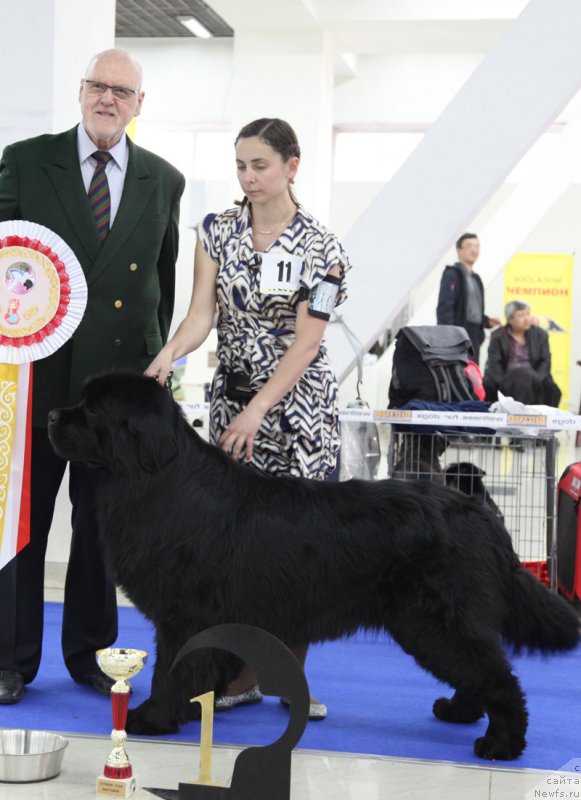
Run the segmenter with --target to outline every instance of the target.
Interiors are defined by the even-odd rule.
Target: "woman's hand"
[[[216,278],[218,270],[218,266],[208,255],[199,241],[196,246],[194,265],[194,281],[191,300],[187,315],[181,322],[172,338],[168,341],[156,357],[145,371],[145,375],[156,378],[159,383],[163,384],[171,370],[173,362],[179,358],[196,350],[206,339],[212,327],[216,305]]]
[[[230,454],[235,461],[239,460],[243,449],[245,449],[245,459],[249,462],[252,458],[254,441],[265,414],[257,406],[250,403],[240,414],[235,417],[220,437],[218,441],[218,446],[226,452]]]
[[[156,379],[160,384],[164,384],[168,375],[172,369],[173,359],[172,354],[165,346],[148,367],[145,371],[145,375]]]
[[[266,413],[292,389],[316,356],[319,351],[327,321],[308,314],[307,304],[305,301],[298,303],[295,339],[283,356],[274,372],[243,411],[234,419],[218,439],[218,446],[238,461],[244,447],[246,461],[252,459],[254,440]],[[331,269],[331,274],[338,274],[339,267]]]

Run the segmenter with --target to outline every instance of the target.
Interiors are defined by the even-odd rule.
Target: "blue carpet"
[[[473,740],[484,733],[487,721],[462,726],[439,722],[430,714],[434,698],[451,692],[423,671],[395,644],[383,638],[360,634],[348,640],[311,647],[306,668],[313,693],[327,704],[330,716],[324,721],[309,723],[298,747],[302,748],[483,764],[472,752]],[[527,695],[530,718],[527,750],[517,761],[499,763],[523,768],[556,769],[581,754],[577,724],[581,717],[581,647],[574,653],[555,657],[521,656],[512,660]],[[109,700],[72,682],[65,669],[60,652],[61,604],[47,604],[42,668],[36,680],[27,689],[23,702],[13,706],[0,706],[0,727],[21,727],[109,735],[112,725]],[[219,744],[267,744],[277,739],[286,727],[287,713],[276,698],[268,698],[261,704],[214,715],[214,739]],[[152,626],[135,609],[121,608],[119,646],[144,648],[152,655],[145,669],[133,681],[132,706],[148,697],[154,657]],[[199,723],[185,724],[179,734],[165,737],[170,740],[199,741]]]

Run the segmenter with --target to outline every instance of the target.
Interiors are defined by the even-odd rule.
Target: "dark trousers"
[[[531,368],[518,368],[506,372],[499,386],[490,377],[485,375],[484,380],[487,401],[494,402],[498,399],[498,390],[503,394],[528,405],[542,404],[557,408],[561,399],[561,391],[550,375],[542,378]]]
[[[46,429],[34,427],[32,437],[31,509],[31,542],[0,573],[0,669],[15,670],[23,674],[26,684],[34,679],[40,666],[43,630],[45,553],[57,495],[67,463],[59,458],[51,448]],[[97,472],[76,464],[70,466],[69,494],[72,504],[72,538],[65,585],[62,637],[62,651],[67,668],[74,678],[95,667],[95,650],[112,645],[117,636],[117,609],[114,585],[105,568],[98,538],[95,497]]]
[[[475,323],[467,322],[464,327],[471,341],[473,352],[472,360],[477,364],[479,364],[479,358],[481,345],[484,337],[482,325]]]

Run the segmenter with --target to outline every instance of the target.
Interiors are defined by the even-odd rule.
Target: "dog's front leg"
[[[177,732],[181,723],[200,717],[200,706],[196,703],[191,703],[191,699],[211,690],[223,691],[227,684],[224,677],[224,654],[214,649],[191,653],[183,658],[174,666],[175,657],[185,643],[183,629],[178,634],[170,630],[158,628],[156,637],[157,643],[157,654],[152,681],[150,697],[136,708],[129,710],[126,729],[129,733],[145,735],[158,735]]]
[[[156,658],[151,686],[150,697],[134,709],[129,709],[126,727],[128,733],[144,735],[159,735],[177,732],[181,723],[187,721],[189,713],[187,689],[184,685],[184,669],[181,663],[172,670],[172,664],[182,644],[171,631],[158,627],[156,633]]]

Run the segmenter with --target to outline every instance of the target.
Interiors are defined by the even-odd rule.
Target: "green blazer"
[[[100,243],[82,179],[77,148],[77,127],[61,134],[40,136],[7,146],[0,162],[0,220],[21,219],[38,223],[54,231],[70,246],[81,264],[88,286],[88,303],[83,319],[73,337],[53,355],[35,362],[33,370],[33,424],[45,427],[49,410],[78,402],[83,381],[89,376],[111,368],[145,369],[167,339],[173,311],[175,288],[175,266],[178,250],[179,203],[185,184],[183,175],[166,161],[128,141],[129,159],[120,205],[110,232],[104,244]]]

